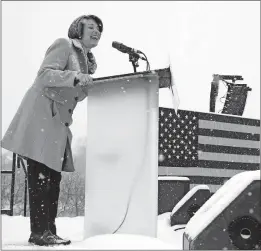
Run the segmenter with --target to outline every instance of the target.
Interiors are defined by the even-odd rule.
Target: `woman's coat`
[[[71,148],[72,134],[69,128],[72,122],[72,116],[75,106],[87,96],[87,87],[82,87],[75,83],[75,78],[78,72],[88,73],[88,59],[79,41],[75,39],[66,39],[62,38],[57,40],[51,45],[47,51],[43,62],[38,73],[34,83],[26,93],[8,129],[1,142],[1,146],[6,149],[25,157],[27,157],[42,163],[54,170],[59,171],[74,171],[73,160]]]

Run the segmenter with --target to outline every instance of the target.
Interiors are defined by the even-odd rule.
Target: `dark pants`
[[[60,190],[61,173],[53,170],[43,164],[38,162],[31,159],[27,159],[28,171],[28,178],[29,198],[30,214],[31,232],[36,233],[42,233],[46,230],[51,230],[52,234],[56,234],[55,219],[57,215],[58,201]]]

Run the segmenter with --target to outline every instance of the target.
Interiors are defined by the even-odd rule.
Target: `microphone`
[[[112,47],[122,52],[123,53],[131,54],[135,54],[135,56],[137,56],[141,59],[146,61],[146,59],[138,54],[143,52],[127,46],[121,43],[114,41],[112,43]]]

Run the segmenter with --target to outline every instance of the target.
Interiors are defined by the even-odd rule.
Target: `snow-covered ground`
[[[100,235],[83,240],[84,217],[63,217],[57,218],[57,225],[58,233],[61,237],[68,238],[72,241],[71,245],[59,247],[62,249],[69,249],[73,250],[82,249],[108,249],[112,250],[121,249],[141,249],[182,250],[182,242],[184,229],[185,225],[174,226],[170,227],[170,211],[169,213],[165,213],[158,216],[158,229],[157,238],[153,238],[144,236],[120,234],[108,235]],[[28,217],[18,216],[11,216],[2,215],[2,250],[11,249],[23,250],[58,249],[57,247],[42,247],[29,245],[27,241],[30,234],[30,225]]]

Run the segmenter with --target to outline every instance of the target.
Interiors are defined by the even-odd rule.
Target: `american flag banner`
[[[239,172],[250,170],[258,170],[260,163],[260,120],[250,119],[233,116],[208,113],[203,113],[191,111],[179,110],[177,115],[173,109],[165,108],[159,108],[159,176],[184,176],[190,178],[192,184],[205,184],[220,186],[228,179]]]

